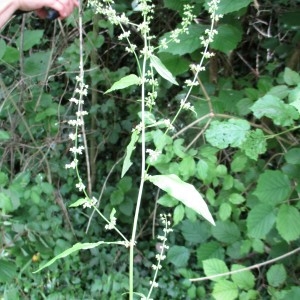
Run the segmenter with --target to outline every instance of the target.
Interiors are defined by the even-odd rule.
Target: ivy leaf
[[[282,202],[287,199],[291,191],[291,185],[287,175],[284,174],[280,171],[267,170],[263,174],[259,175],[258,184],[254,192],[254,196],[255,194],[261,202],[274,206]]]
[[[284,283],[286,281],[287,275],[286,271],[283,265],[281,264],[278,264],[271,266],[266,275],[267,276],[267,280],[270,285],[274,287],[278,287]]]
[[[235,283],[230,281],[226,280],[223,279],[215,284],[213,290],[212,294],[214,298],[214,299],[219,300],[225,300],[223,299],[229,300],[233,300],[237,298],[239,293],[238,287],[237,287]]]
[[[252,209],[248,215],[247,220],[247,224],[248,236],[258,239],[262,239],[266,237],[266,236],[272,228],[275,222],[276,218],[274,211],[274,210],[275,209],[268,205],[264,204],[261,204],[257,205]]]
[[[151,64],[159,74],[161,76],[165,79],[173,84],[178,85],[178,84],[176,81],[176,80],[172,74],[164,65],[158,57],[154,55],[152,55],[151,54],[150,59]]]
[[[171,174],[169,175],[161,175],[149,176],[149,181],[163,190],[173,197],[180,201],[185,205],[189,207],[201,215],[208,221],[215,226],[215,223],[210,212],[209,211],[207,205],[203,199],[200,193],[196,190],[194,186],[183,181],[175,174]]]
[[[129,169],[131,167],[132,163],[130,159],[133,151],[134,151],[137,140],[138,142],[139,136],[139,132],[136,130],[132,131],[131,140],[126,149],[126,154],[123,165],[122,170],[121,178],[122,177],[123,177]]]
[[[267,145],[265,137],[263,132],[261,129],[257,129],[254,131],[252,130],[247,133],[246,139],[242,144],[240,147],[248,157],[252,159],[257,160],[259,155],[265,153],[267,149]]]
[[[226,54],[228,54],[237,47],[238,43],[241,41],[242,35],[242,30],[238,27],[227,24],[223,24],[223,25],[218,26],[218,34],[214,37],[214,41],[211,43],[211,47],[216,50],[223,52]]]
[[[130,74],[122,78],[118,81],[113,84],[111,88],[106,91],[105,94],[111,92],[115,90],[118,90],[126,88],[133,85],[137,85],[141,82],[140,81],[139,77],[134,74]]]
[[[73,253],[78,251],[81,250],[91,249],[96,247],[102,244],[113,244],[124,245],[123,242],[112,242],[98,241],[100,242],[92,243],[77,243],[70,248],[64,251],[56,256],[44,265],[37,270],[32,273],[36,273],[39,272],[45,268],[50,266],[51,265],[57,260],[68,256]]]
[[[288,242],[295,240],[297,240],[300,236],[300,214],[298,209],[294,207],[289,205],[284,204],[280,206],[277,217],[276,223],[276,227],[279,233],[282,237],[282,238]]]
[[[238,147],[242,145],[246,138],[247,132],[249,131],[250,127],[249,123],[244,120],[230,119],[231,120],[221,122],[219,121],[213,121],[210,126],[207,130],[205,134],[207,140],[211,145],[219,148],[220,149],[224,149],[231,145],[233,147]]]
[[[263,97],[258,99],[250,109],[251,109],[255,117],[260,118],[264,116],[269,118],[273,120],[276,125],[285,126],[289,126],[293,124],[293,120],[299,119],[299,114],[294,107],[290,105],[285,103],[279,98],[275,96],[271,95],[266,95]]]
[[[204,272],[206,276],[210,276],[217,275],[223,273],[229,272],[229,270],[224,261],[219,259],[213,258],[202,261],[204,262],[203,263],[203,266]],[[221,279],[225,277],[217,277],[210,280],[217,281],[223,280]]]

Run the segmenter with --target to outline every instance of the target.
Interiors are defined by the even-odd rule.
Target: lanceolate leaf
[[[279,209],[276,222],[276,226],[279,233],[282,237],[282,238],[288,242],[298,239],[300,236],[300,214],[298,209],[294,207],[289,205],[283,204]]]
[[[200,193],[196,190],[194,186],[183,181],[175,174],[168,175],[157,175],[149,177],[149,181],[163,190],[173,197],[180,201],[185,205],[189,207],[201,215],[212,224],[215,225],[215,223],[210,212],[209,211],[207,205],[203,199]]]
[[[131,167],[132,163],[130,159],[133,151],[135,149],[135,145],[139,138],[139,134],[137,130],[134,130],[132,133],[131,140],[128,146],[127,146],[125,159],[123,164],[121,177],[123,177],[129,169]]]
[[[164,65],[158,57],[154,55],[152,55],[151,54],[150,59],[151,64],[159,74],[161,76],[168,81],[176,85],[178,85],[178,83],[176,81],[176,80],[172,74]]]
[[[111,88],[106,91],[105,93],[108,93],[112,91],[117,90],[123,89],[130,86],[134,85],[138,85],[140,82],[140,81],[139,77],[133,74],[131,74],[122,78],[118,81],[113,84]]]
[[[102,244],[116,244],[123,245],[123,243],[121,242],[112,242],[98,241],[100,242],[92,243],[77,243],[70,248],[64,251],[58,255],[56,256],[44,265],[37,270],[32,273],[36,273],[51,265],[57,260],[61,258],[63,258],[70,255],[71,254],[80,250],[92,249]]]

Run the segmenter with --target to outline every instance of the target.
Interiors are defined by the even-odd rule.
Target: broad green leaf
[[[216,226],[212,228],[212,234],[217,240],[222,242],[225,243],[231,244],[239,240],[241,235],[238,227],[235,223],[228,221],[216,221]]]
[[[201,215],[212,224],[215,225],[214,221],[211,214],[208,209],[207,205],[203,199],[200,193],[196,190],[194,186],[183,181],[175,174],[171,174],[169,175],[161,175],[149,176],[149,181],[163,190],[173,197],[180,201],[185,205],[196,211],[197,213]]]
[[[245,270],[245,271],[237,273],[231,275],[231,277],[233,281],[240,289],[247,290],[254,288],[255,284],[255,278],[251,271],[249,270]],[[245,268],[246,267],[241,265],[235,264],[233,264],[231,268],[231,271],[234,271]]]
[[[121,178],[117,185],[118,188],[124,192],[122,193],[125,193],[131,190],[132,186],[132,177],[127,176],[122,178]]]
[[[173,55],[169,53],[160,53],[159,57],[168,70],[173,74],[173,76],[179,75],[184,73],[188,71],[190,67],[189,68],[190,63],[187,59],[181,56],[177,55]]]
[[[118,189],[117,189],[113,191],[110,196],[110,201],[111,205],[116,206],[122,203],[124,199],[124,194],[122,190]]]
[[[287,85],[298,85],[300,82],[300,75],[296,72],[292,70],[291,69],[286,67],[284,71],[283,79]]]
[[[9,64],[11,64],[19,61],[20,55],[19,51],[15,47],[7,46],[6,45],[6,50],[2,58],[3,61]]]
[[[291,191],[291,184],[289,179],[287,175],[283,174],[281,171],[277,170],[276,171],[270,170],[266,171],[260,175],[258,180],[258,184],[253,194],[258,197],[261,202],[274,206],[285,201],[288,197]]]
[[[5,186],[9,181],[8,175],[5,173],[0,171],[0,187]]]
[[[10,139],[10,133],[4,130],[0,129],[0,141],[6,141]]]
[[[177,205],[178,205],[178,200],[177,200],[169,195],[170,194],[165,194],[157,200],[157,203],[163,206],[168,207],[173,207]]]
[[[295,148],[288,150],[288,151],[284,156],[287,163],[292,164],[296,164],[296,165],[300,164],[300,148]]]
[[[188,266],[187,265],[190,255],[190,252],[188,248],[181,246],[177,246],[175,245],[170,248],[167,253],[167,258],[176,268]]]
[[[234,204],[238,205],[244,202],[245,202],[245,198],[241,195],[237,193],[232,193],[229,197],[229,201]]]
[[[176,225],[183,220],[185,212],[184,206],[180,204],[176,206],[173,213],[173,220],[174,226]]]
[[[237,288],[236,284],[230,281],[226,280],[223,279],[223,280],[218,281],[214,286],[213,290],[212,295],[216,300],[233,300],[237,298],[239,293],[238,286]]]
[[[289,126],[293,124],[295,120],[299,119],[299,114],[295,108],[290,105],[285,103],[279,98],[275,96],[269,95],[268,94],[263,97],[258,99],[251,108],[255,117],[260,118],[264,116],[269,118],[273,120],[276,125],[285,126]]]
[[[278,287],[282,285],[286,281],[287,277],[287,274],[283,264],[275,264],[274,266],[273,264],[267,272],[267,280],[270,285],[274,287]]]
[[[86,199],[85,198],[81,198],[79,199],[70,205],[68,206],[71,207],[77,207],[83,205],[86,201]]]
[[[247,132],[249,131],[250,127],[249,123],[244,120],[230,119],[231,120],[221,122],[219,121],[213,121],[210,126],[205,133],[206,139],[211,145],[219,148],[223,149],[229,146],[235,147],[239,147],[245,141]]]
[[[16,40],[16,43],[19,49],[22,47],[23,51],[26,51],[30,49],[34,46],[40,44],[42,38],[44,33],[44,30],[28,30],[28,29],[24,31],[23,34],[22,41],[23,39],[23,44],[24,45],[20,46],[21,37]]]
[[[230,204],[228,203],[222,203],[220,206],[219,211],[219,215],[221,220],[223,221],[227,220],[230,216],[232,212],[232,209]]]
[[[7,193],[1,192],[0,193],[0,209],[3,210],[4,213],[8,213],[13,211],[14,209],[11,199],[5,194]]]
[[[300,215],[299,210],[295,207],[285,204],[284,204],[280,206],[277,217],[276,222],[276,227],[279,233],[282,237],[282,238],[288,242],[295,240],[297,240],[300,236]]]
[[[6,51],[6,44],[4,40],[2,39],[0,39],[0,58],[1,60],[4,55]]]
[[[267,149],[267,146],[266,139],[262,130],[261,129],[257,129],[254,131],[252,130],[247,133],[245,141],[244,141],[240,147],[248,157],[252,159],[257,160],[258,156],[261,154],[265,153]]]
[[[17,267],[16,263],[12,261],[8,261],[1,259],[0,262],[0,282],[5,283],[3,284],[7,283],[16,278],[17,274],[16,270],[17,268]]]
[[[196,244],[203,243],[211,236],[209,223],[205,222],[202,222],[198,220],[195,221],[185,220],[180,224],[180,230],[186,241]]]
[[[91,249],[97,247],[102,244],[113,244],[124,245],[123,242],[110,242],[98,241],[100,242],[92,243],[77,243],[70,248],[64,251],[58,255],[56,256],[44,265],[37,270],[32,273],[36,273],[39,272],[45,268],[50,266],[51,265],[57,260],[68,256],[73,253],[78,251],[81,250]]]
[[[205,160],[201,159],[197,164],[196,169],[197,167],[197,174],[199,179],[204,180],[206,179],[208,175],[208,171],[209,167],[207,162]]]
[[[191,156],[187,156],[183,158],[183,159],[179,164],[179,170],[180,174],[184,180],[188,180],[190,177],[194,177],[196,170],[196,165],[193,157]]]
[[[219,26],[218,25],[217,31],[218,29],[218,34],[214,37],[214,41],[211,43],[211,47],[214,49],[225,53],[228,54],[237,47],[241,40],[243,32],[240,28],[228,24],[224,24]]]
[[[123,177],[129,169],[131,167],[132,163],[130,159],[131,159],[132,152],[134,151],[137,140],[138,142],[139,136],[139,132],[136,130],[135,129],[132,133],[130,142],[126,149],[126,154],[123,165],[122,170],[121,178],[122,177]]]
[[[219,259],[213,258],[202,261],[203,262],[203,266],[204,272],[206,276],[210,276],[217,275],[223,273],[229,272],[229,270],[224,261]],[[217,281],[221,281],[223,277],[223,279],[228,277],[228,274],[227,276],[214,278],[210,280]]]
[[[207,259],[212,258],[216,258],[222,260],[224,259],[224,249],[221,245],[221,243],[214,241],[210,242],[207,242],[203,244],[201,244],[197,250],[197,256],[198,266],[201,266],[202,268],[202,262]]]
[[[35,77],[36,80],[44,79],[45,76],[48,71],[48,69],[50,61],[51,52],[49,51],[41,51],[32,54],[24,60],[24,72],[26,75]]]
[[[205,29],[209,28],[208,27],[200,24],[193,24],[189,26],[188,31],[189,29],[189,34],[183,34],[179,36],[180,42],[181,43],[177,43],[174,41],[168,43],[168,47],[166,49],[160,48],[159,52],[167,52],[172,54],[181,56],[185,54],[192,53],[196,50],[202,48],[200,37],[204,34]],[[171,36],[172,32],[167,32],[169,33],[164,34],[161,39],[166,39],[167,41],[172,40]]]
[[[219,4],[218,5],[218,14],[222,14],[224,15],[233,12],[238,11],[243,8],[247,7],[251,2],[252,4],[252,0],[241,0],[237,1],[227,0],[221,0]]]
[[[266,204],[258,204],[252,209],[248,215],[247,220],[247,224],[248,236],[253,238],[260,239],[264,239],[273,227],[274,223],[275,225],[276,218],[273,207]]]
[[[173,84],[178,85],[175,78],[172,74],[164,65],[158,57],[154,55],[151,55],[150,58],[150,62],[152,66],[158,73],[161,76],[165,79]]]
[[[137,85],[141,82],[140,81],[139,77],[134,74],[130,74],[122,78],[118,81],[113,84],[111,88],[106,91],[105,94],[111,92],[115,90],[118,90],[126,88],[133,85]]]

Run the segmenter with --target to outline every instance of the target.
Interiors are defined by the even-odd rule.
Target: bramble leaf
[[[255,287],[255,278],[251,271],[249,270],[245,270],[245,271],[237,273],[231,275],[233,281],[240,289],[249,290]],[[233,264],[231,268],[231,271],[234,271],[245,268],[244,266],[237,264]]]
[[[229,272],[229,270],[224,261],[219,259],[213,258],[202,261],[204,262],[203,263],[203,266],[204,272],[206,276],[210,276],[217,275],[223,273]],[[225,277],[218,277],[211,280],[215,281],[219,281],[223,279],[221,278],[227,278]]]
[[[184,267],[186,266],[190,256],[190,252],[188,248],[182,246],[178,246],[174,245],[176,246],[172,246],[167,253],[167,257],[168,259],[174,266],[179,267]]]
[[[105,94],[111,92],[115,90],[118,90],[126,88],[133,85],[137,85],[141,82],[140,81],[139,77],[134,74],[130,74],[122,78],[118,81],[113,84],[111,88],[106,91]]]
[[[267,170],[263,174],[259,175],[258,184],[254,192],[254,196],[255,194],[261,202],[274,206],[282,202],[287,199],[291,191],[291,185],[287,175],[284,174],[280,171]]]
[[[264,116],[269,118],[273,120],[273,122],[277,125],[285,126],[289,126],[293,124],[293,120],[299,119],[299,114],[294,107],[290,105],[285,103],[279,98],[275,96],[269,95],[268,94],[263,97],[258,99],[250,109],[251,109],[255,117],[260,118]]]
[[[210,126],[205,133],[206,139],[211,145],[217,147],[221,149],[227,148],[228,146],[237,147],[241,146],[246,139],[246,135],[250,128],[250,126],[248,122],[244,120],[230,119],[231,120],[221,122],[219,121],[213,121]]]
[[[203,199],[200,193],[196,190],[194,186],[183,181],[175,174],[168,175],[161,175],[149,176],[149,181],[163,190],[173,197],[180,201],[185,205],[189,207],[201,215],[212,224],[215,225],[215,223],[210,212],[209,211],[207,205]]]
[[[270,285],[274,287],[278,287],[284,283],[287,277],[287,274],[283,264],[277,264],[271,266],[266,275],[267,275],[267,280]]]
[[[289,205],[284,204],[280,206],[277,217],[276,223],[276,227],[279,233],[282,237],[282,238],[288,242],[295,240],[297,240],[300,236],[300,214],[298,209],[294,207]]]
[[[214,299],[219,300],[225,300],[223,299],[229,300],[233,300],[237,298],[238,296],[239,291],[238,288],[235,283],[227,280],[222,280],[218,281],[214,286],[212,294],[214,298]]]
[[[218,8],[217,13],[219,14],[223,14],[223,15],[240,10],[241,9],[248,6],[252,1],[253,0],[241,0],[237,1],[227,0],[223,0],[218,4]]]

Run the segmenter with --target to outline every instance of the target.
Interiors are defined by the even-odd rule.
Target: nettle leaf
[[[300,236],[300,214],[298,209],[292,206],[285,204],[284,204],[280,206],[277,217],[276,223],[276,227],[279,233],[282,237],[282,238],[288,242],[295,240],[297,240]]]
[[[172,74],[164,65],[158,57],[154,55],[151,55],[150,58],[150,62],[151,64],[155,69],[158,73],[161,76],[165,79],[173,84],[178,85],[175,78]]]
[[[239,291],[237,285],[233,282],[226,280],[223,279],[215,284],[213,290],[212,294],[214,298],[214,299],[219,300],[225,300],[223,299],[229,300],[233,300],[237,298],[239,293]]]
[[[229,270],[224,261],[216,258],[212,258],[203,261],[203,266],[204,272],[206,276],[210,276],[217,275],[223,273],[229,272]],[[220,281],[227,277],[217,277],[210,280],[216,281]]]
[[[259,155],[265,153],[267,149],[267,146],[266,139],[262,130],[261,129],[257,129],[254,131],[252,130],[248,132],[246,139],[239,148],[251,159],[257,160]]]
[[[215,223],[210,212],[209,211],[207,205],[203,199],[200,193],[196,190],[194,186],[183,181],[175,174],[171,174],[169,175],[161,175],[149,176],[149,181],[163,190],[173,197],[180,201],[185,205],[189,207],[201,215],[208,221],[215,226]]]
[[[264,204],[261,204],[257,205],[252,209],[248,215],[247,220],[247,226],[248,236],[258,239],[264,239],[266,236],[270,231],[275,223],[276,219],[274,209],[272,206]]]
[[[296,72],[292,70],[291,69],[286,67],[284,71],[283,79],[287,85],[296,85],[300,83],[300,75]]]
[[[54,263],[58,259],[66,257],[73,253],[78,251],[81,250],[91,249],[97,247],[102,244],[113,244],[124,245],[124,243],[122,242],[112,242],[98,241],[100,242],[92,243],[77,243],[70,248],[64,251],[58,255],[56,256],[44,265],[37,270],[32,273],[36,273],[39,272],[42,270],[47,267],[48,267]]]
[[[260,118],[264,116],[269,118],[273,120],[276,125],[285,126],[289,126],[293,124],[293,120],[299,119],[299,114],[296,109],[292,106],[283,102],[281,99],[275,96],[266,94],[264,97],[258,99],[250,109],[251,109],[255,117]]]
[[[223,24],[223,25],[218,26],[218,34],[214,37],[214,41],[211,43],[211,47],[216,50],[223,52],[227,54],[231,53],[229,52],[235,49],[241,40],[243,31],[238,27],[227,24]]]
[[[203,222],[199,220],[192,221],[188,220],[184,220],[181,224],[180,229],[183,236],[186,241],[196,244],[203,243],[211,236],[210,227],[210,226],[207,222]]]
[[[260,201],[270,205],[274,206],[285,201],[288,197],[291,191],[291,184],[289,179],[287,175],[283,174],[281,171],[277,170],[276,171],[270,170],[266,171],[260,175],[258,180],[258,184],[254,192],[254,195],[257,196]]]
[[[115,90],[118,90],[126,88],[133,85],[137,85],[141,82],[140,81],[139,77],[134,74],[130,74],[122,78],[118,81],[113,84],[111,88],[106,91],[105,94],[111,92]]]
[[[210,126],[206,131],[205,135],[207,140],[211,145],[219,148],[220,149],[224,149],[228,147],[228,146],[237,147],[241,146],[244,141],[245,141],[247,133],[250,128],[248,121],[235,119],[231,119],[227,121],[213,121]]]
[[[132,131],[131,140],[129,144],[126,149],[126,154],[123,165],[122,170],[121,178],[122,177],[123,177],[129,169],[131,167],[132,163],[130,159],[131,159],[132,152],[134,151],[137,140],[138,142],[139,136],[139,132],[136,130]]]
[[[272,266],[271,266],[266,275],[267,276],[267,280],[270,285],[274,287],[278,287],[283,284],[286,280],[287,278],[287,274],[283,264],[277,264]]]
[[[231,277],[233,281],[240,289],[249,290],[255,287],[255,278],[251,271],[249,270],[245,270],[245,271],[237,273],[231,275]],[[231,271],[235,271],[240,269],[244,269],[246,267],[244,266],[236,264],[235,264],[231,266]]]
[[[216,222],[216,226],[212,228],[212,234],[217,240],[222,242],[225,243],[231,244],[239,240],[241,236],[240,231],[237,225],[234,223],[227,220],[228,221],[218,221]]]
[[[166,52],[170,53],[174,55],[179,55],[181,56],[185,54],[191,53],[200,48],[202,48],[201,41],[199,37],[203,35],[205,31],[208,27],[200,24],[193,24],[188,27],[189,34],[183,34],[179,35],[180,43],[176,43],[175,41],[171,41],[166,49],[160,48],[159,52]],[[168,41],[173,39],[171,37],[172,33],[173,32],[167,32],[169,33],[164,34],[160,40],[165,39]]]

